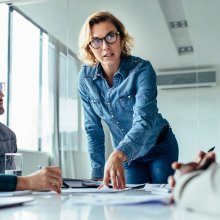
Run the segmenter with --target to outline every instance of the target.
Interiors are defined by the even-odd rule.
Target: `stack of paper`
[[[84,196],[74,197],[74,199],[70,200],[71,205],[79,204],[80,205],[131,205],[135,204],[152,203],[159,203],[166,204],[166,205],[170,204],[171,198],[172,197],[168,194],[169,195],[126,195],[118,194],[117,196],[115,195],[110,194],[105,194],[101,196],[92,195],[88,195]]]
[[[144,188],[143,189],[143,190],[148,191],[154,193],[171,193],[172,191],[172,189],[170,185],[168,184],[146,184]]]
[[[96,188],[76,188],[62,189],[62,194],[80,193],[117,193],[129,190],[131,189],[127,188],[123,190],[119,190],[107,187],[108,186],[104,186],[100,189]]]

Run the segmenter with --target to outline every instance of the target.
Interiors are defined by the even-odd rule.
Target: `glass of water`
[[[6,153],[5,156],[5,174],[12,174],[17,176],[21,176],[22,174],[22,168],[23,162],[23,158],[21,153]]]

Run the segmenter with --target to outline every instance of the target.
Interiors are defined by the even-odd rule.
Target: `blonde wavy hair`
[[[91,30],[94,25],[102,22],[106,22],[107,21],[112,23],[120,34],[122,46],[122,56],[129,56],[131,53],[131,48],[133,45],[134,39],[128,33],[125,27],[122,22],[109,12],[96,12],[88,17],[85,22],[81,30],[79,37],[79,54],[78,56],[80,60],[89,65],[96,65],[97,61],[91,50],[89,46],[89,43],[91,39]]]

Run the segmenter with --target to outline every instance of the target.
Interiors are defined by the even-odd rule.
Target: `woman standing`
[[[108,186],[110,179],[114,188],[121,189],[125,188],[125,183],[131,183],[135,184],[148,182],[153,183],[166,183],[168,176],[174,174],[170,164],[178,159],[178,145],[175,137],[168,123],[158,111],[157,102],[157,96],[156,75],[154,70],[149,61],[130,55],[130,49],[132,42],[132,38],[128,33],[122,22],[109,12],[98,12],[88,17],[82,29],[79,38],[80,59],[87,64],[82,67],[79,76],[79,91],[84,111],[85,127],[88,139],[88,149],[91,161],[93,179],[103,179],[103,184]],[[101,121],[106,123],[110,131],[114,150],[105,163],[104,133]]]

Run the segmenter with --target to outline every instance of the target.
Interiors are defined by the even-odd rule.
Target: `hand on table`
[[[125,180],[123,163],[126,159],[126,157],[124,153],[119,151],[113,151],[113,152],[109,157],[105,165],[104,176],[103,181],[103,185],[102,185],[98,188],[101,188],[104,184],[104,186],[108,186],[111,179],[111,182],[114,189],[125,189],[126,185]]]
[[[59,167],[51,166],[47,167],[45,167],[41,169],[30,175],[26,176],[17,177],[17,185],[16,190],[27,190],[25,189],[36,191],[49,190],[53,190],[57,192],[58,193],[62,192],[61,191],[62,182],[61,171]]]

